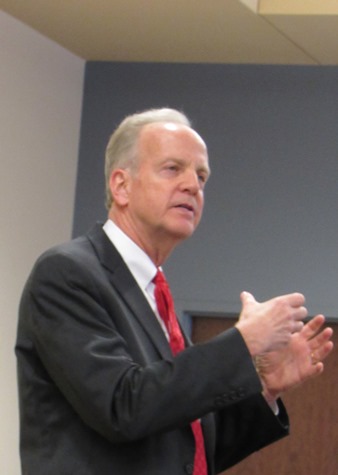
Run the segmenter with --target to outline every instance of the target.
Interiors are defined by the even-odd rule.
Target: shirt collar
[[[155,265],[147,254],[133,241],[111,220],[109,218],[103,226],[104,233],[105,232],[118,251],[141,288],[145,291],[153,279],[156,274],[157,270]]]

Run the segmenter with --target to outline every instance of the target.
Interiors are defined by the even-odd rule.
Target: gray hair
[[[135,167],[137,156],[137,144],[139,135],[142,128],[148,124],[157,123],[175,123],[191,127],[191,122],[184,114],[174,109],[165,108],[159,109],[152,109],[139,113],[128,116],[124,119],[110,137],[106,150],[105,159],[105,173],[106,195],[106,208],[109,210],[113,201],[109,184],[111,174],[114,169],[121,168]]]

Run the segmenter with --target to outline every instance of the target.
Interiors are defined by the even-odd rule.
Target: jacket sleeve
[[[284,406],[281,400],[278,401],[279,409],[278,417],[274,414],[264,399],[262,395],[254,395],[249,398],[244,400],[232,407],[224,409],[218,412],[215,418],[217,427],[216,434],[215,457],[215,473],[219,473],[234,465],[252,453],[288,435],[289,433],[289,420]]]
[[[34,384],[39,385],[42,399],[54,398],[59,401],[63,397],[86,424],[109,440],[115,442],[133,441],[163,431],[167,431],[184,425],[210,412],[226,408],[236,411],[236,405],[260,393],[261,385],[245,343],[237,329],[232,329],[203,344],[188,348],[174,358],[162,359],[158,356],[146,362],[133,358],[133,351],[128,345],[128,335],[121,333],[118,321],[125,318],[126,305],[104,277],[102,268],[84,264],[66,253],[49,253],[39,262],[29,280],[22,298],[17,352],[20,360],[29,352],[34,353],[35,364],[41,364],[46,372],[46,376],[35,376]],[[248,411],[247,422],[251,422]]]

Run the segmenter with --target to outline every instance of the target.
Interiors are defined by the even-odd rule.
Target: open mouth
[[[194,210],[194,209],[191,205],[187,204],[180,204],[174,207],[184,209],[190,212],[193,212]]]

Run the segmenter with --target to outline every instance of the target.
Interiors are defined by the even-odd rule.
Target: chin
[[[192,236],[197,227],[197,223],[192,220],[174,220],[176,221],[167,222],[163,229],[168,236],[172,236],[170,237],[178,242],[187,239]]]
[[[196,228],[194,227],[188,227],[190,228],[185,227],[185,229],[181,228],[181,229],[177,227],[173,231],[173,233],[176,239],[180,240],[184,240],[187,239],[192,236]]]

